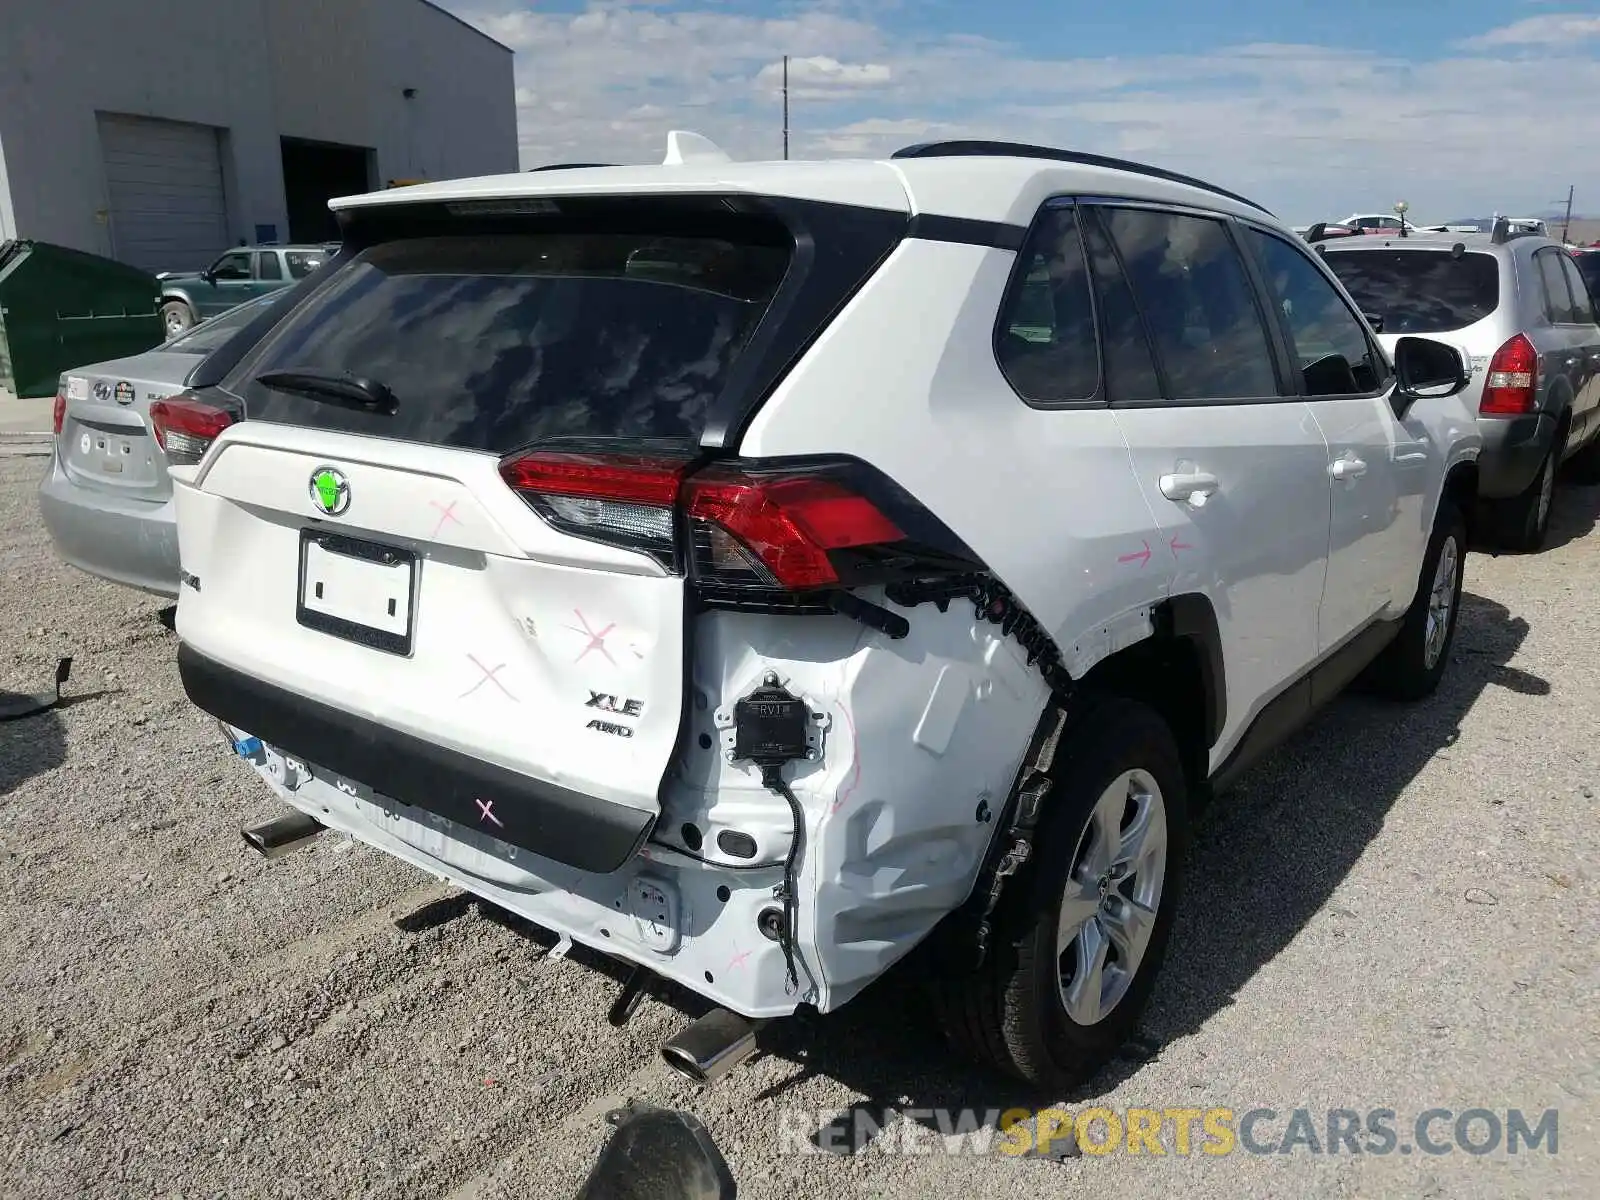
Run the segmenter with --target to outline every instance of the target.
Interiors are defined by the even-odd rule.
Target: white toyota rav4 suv
[[[702,139],[677,134],[665,164],[441,182],[335,201],[345,249],[211,366],[213,379],[165,409],[160,440],[174,465],[183,585],[177,618],[183,685],[294,814],[246,835],[269,852],[339,829],[573,941],[637,964],[614,1018],[625,1019],[642,983],[664,976],[719,1005],[665,1048],[680,1071],[708,1080],[750,1051],[757,1025],[805,1006],[834,1011],[916,947],[952,1038],[987,1062],[1051,1089],[1091,1074],[1129,1036],[1164,956],[1191,808],[1359,675],[1401,698],[1427,695],[1449,662],[1479,443],[1456,350],[1414,337],[1387,356],[1332,275],[1286,226],[1247,199],[1151,167],[1043,148],[975,142],[916,146],[884,161],[733,163]]]

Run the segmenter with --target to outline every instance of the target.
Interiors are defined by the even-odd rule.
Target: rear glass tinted
[[[193,330],[166,344],[162,349],[181,353],[209,354],[242,328],[261,311],[270,297],[262,297],[237,306],[197,326]]]
[[[1384,334],[1431,333],[1458,330],[1489,316],[1499,305],[1499,263],[1493,255],[1469,252],[1457,257],[1448,250],[1359,249],[1330,251],[1325,260],[1366,315],[1381,318]]]
[[[364,251],[288,317],[244,367],[236,385],[251,418],[503,453],[534,441],[569,437],[695,440],[736,359],[765,313],[789,263],[793,241],[779,225],[768,242],[750,235],[737,242],[707,236],[669,237],[583,232],[418,238],[384,243]],[[398,399],[393,415],[361,411],[270,388],[254,380],[264,372],[288,369],[365,377],[385,385]]]

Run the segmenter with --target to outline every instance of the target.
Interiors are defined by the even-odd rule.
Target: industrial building
[[[0,0],[0,239],[31,238],[108,256],[152,271],[201,269],[228,247],[244,242],[319,241],[336,236],[326,199],[406,181],[508,172],[518,168],[512,50],[426,0],[140,0]]]

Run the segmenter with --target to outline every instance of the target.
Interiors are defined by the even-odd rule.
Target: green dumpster
[[[22,398],[55,394],[60,373],[75,367],[143,352],[162,343],[164,330],[159,315],[160,287],[153,275],[115,261],[52,244],[25,240],[0,242],[0,385]]]

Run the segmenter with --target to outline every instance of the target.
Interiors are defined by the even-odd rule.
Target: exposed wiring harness
[[[792,822],[792,838],[784,861],[783,876],[776,893],[783,909],[783,924],[779,934],[779,941],[785,957],[788,981],[793,988],[798,990],[799,984],[795,960],[796,918],[798,909],[794,871],[804,839],[804,817],[801,805],[782,775],[782,764],[761,764],[763,785],[786,801],[790,810]]]

